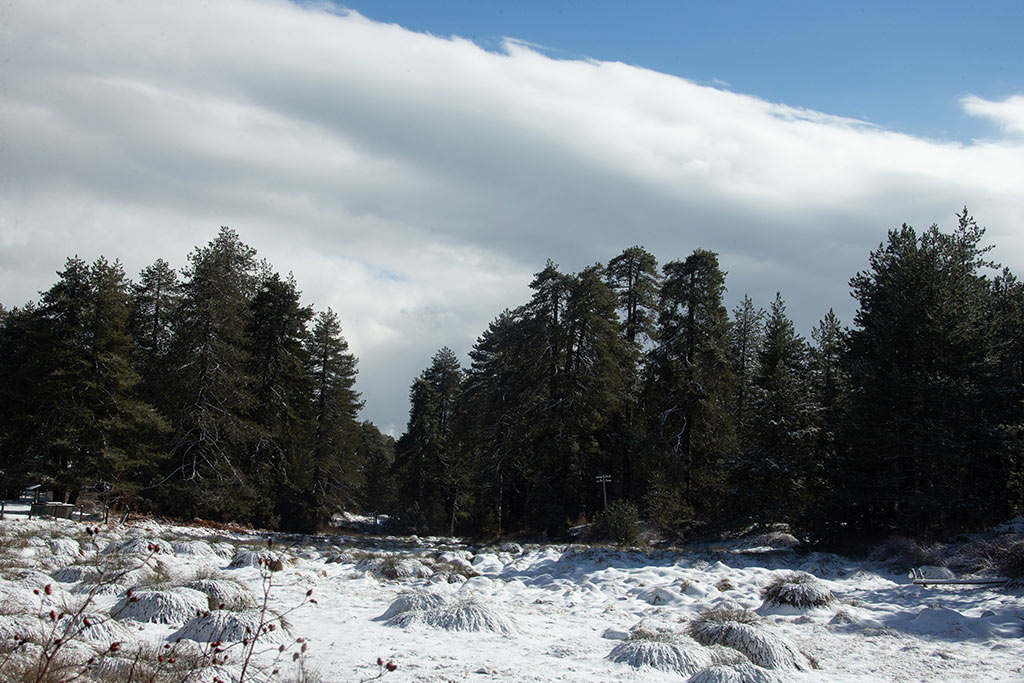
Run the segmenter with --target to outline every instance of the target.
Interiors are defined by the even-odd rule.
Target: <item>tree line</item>
[[[989,260],[983,231],[964,209],[953,232],[901,226],[870,254],[869,267],[850,279],[851,293],[859,305],[851,328],[844,328],[831,310],[814,328],[809,341],[796,332],[779,292],[764,310],[747,295],[730,313],[723,304],[726,277],[715,253],[702,249],[658,267],[655,256],[638,246],[572,275],[550,262],[532,280],[530,301],[498,315],[476,341],[465,369],[450,348],[441,349],[411,386],[409,426],[397,443],[390,494],[375,501],[420,532],[495,535],[521,532],[557,536],[602,512],[606,496],[596,476],[609,475],[608,498],[635,506],[645,520],[669,532],[684,533],[786,523],[817,539],[836,539],[890,533],[944,533],[1002,521],[1022,508],[1024,467],[1024,284]]]
[[[440,350],[411,385],[409,425],[397,443],[360,416],[355,364],[335,313],[302,306],[294,277],[281,277],[229,228],[191,253],[180,275],[160,259],[130,281],[117,261],[68,259],[56,283],[34,303],[0,311],[0,465],[8,495],[27,480],[44,481],[71,495],[84,490],[174,516],[230,519],[283,529],[316,530],[342,509],[390,514],[406,528],[421,533],[564,536],[570,527],[600,515],[606,500],[635,507],[646,521],[668,533],[682,534],[784,523],[820,540],[889,533],[943,533],[1002,521],[1024,506],[1024,283],[989,259],[983,231],[964,209],[953,231],[893,229],[849,283],[858,308],[850,328],[829,311],[806,338],[797,333],[779,293],[763,309],[748,295],[729,312],[723,302],[727,279],[714,252],[702,249],[662,265],[640,245],[573,274],[550,262],[532,279],[530,301],[499,314],[475,342],[466,368],[448,347]]]
[[[336,510],[363,506],[378,461],[389,462],[394,441],[357,417],[363,404],[355,388],[356,358],[349,351],[336,313],[302,306],[295,279],[279,275],[230,229],[222,228],[214,241],[192,252],[181,275],[161,259],[142,270],[136,282],[129,279],[120,264],[101,257],[90,264],[76,257],[67,259],[55,285],[21,308],[0,309],[0,467],[7,496],[27,482],[43,483],[72,500],[82,491],[104,499],[185,518],[229,519],[294,530],[313,530],[329,522]]]

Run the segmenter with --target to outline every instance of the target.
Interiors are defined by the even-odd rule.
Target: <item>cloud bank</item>
[[[338,311],[359,364],[367,418],[402,432],[409,383],[443,344],[463,354],[498,311],[526,301],[530,277],[550,257],[568,271],[609,259],[633,244],[643,244],[663,261],[685,257],[697,246],[719,251],[732,303],[746,293],[765,306],[779,289],[804,333],[833,306],[848,322],[853,309],[846,283],[892,226],[953,225],[955,211],[966,204],[988,231],[997,257],[1020,273],[1024,260],[1024,96],[997,102],[969,96],[960,101],[966,113],[991,119],[1007,137],[960,143],[927,140],[856,121],[770,102],[620,63],[554,59],[511,39],[494,53],[465,40],[421,34],[328,8],[271,0],[147,3],[16,0],[0,9],[0,302],[21,304],[52,284],[67,255],[120,257],[130,274],[161,257],[181,267],[188,252],[228,224],[280,271],[294,271],[307,302]]]

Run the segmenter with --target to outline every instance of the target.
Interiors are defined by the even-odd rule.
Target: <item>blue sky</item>
[[[549,56],[620,61],[781,103],[869,121],[883,127],[939,139],[964,141],[995,134],[992,123],[965,114],[958,100],[970,94],[997,101],[1020,92],[1024,84],[1024,50],[1019,46],[1024,32],[1024,3],[1001,1],[971,3],[946,1],[860,2],[694,2],[524,1],[509,3],[479,1],[419,2],[412,0],[359,0],[336,3],[376,20],[395,23],[415,31],[468,38],[485,48],[498,49],[505,36],[544,46]]]
[[[350,12],[317,0],[180,0],[170,3],[105,0],[3,0],[0,11],[0,304],[19,306],[50,287],[67,256],[119,258],[132,276],[160,257],[181,269],[189,252],[229,225],[281,273],[293,272],[308,305],[336,310],[358,362],[366,416],[394,434],[405,428],[409,384],[443,345],[464,356],[495,315],[528,300],[531,277],[551,258],[567,273],[610,259],[634,243],[644,245],[664,264],[704,247],[720,254],[730,309],[747,294],[765,308],[780,291],[798,330],[805,335],[832,308],[849,325],[855,312],[848,283],[893,226],[951,227],[964,204],[987,230],[994,257],[1024,277],[1024,51],[1014,45],[1024,19],[1023,3],[791,3],[347,2]]]

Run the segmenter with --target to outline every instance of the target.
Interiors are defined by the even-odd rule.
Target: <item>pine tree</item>
[[[640,344],[644,339],[650,340],[654,333],[657,314],[657,300],[659,288],[659,281],[656,258],[642,247],[634,246],[627,249],[609,262],[606,272],[607,284],[616,297],[618,308],[621,312],[622,330],[627,341],[631,344]]]
[[[312,316],[312,310],[300,304],[300,296],[293,278],[283,279],[276,273],[265,277],[252,302],[247,334],[249,367],[254,401],[250,419],[253,423],[252,442],[247,451],[248,460],[245,464],[250,477],[260,491],[257,524],[273,526],[294,508],[294,500],[288,485],[289,471],[296,467],[303,472],[307,463],[301,461],[310,419],[311,386],[307,373],[306,324]]]
[[[835,537],[840,520],[844,512],[836,507],[835,502],[843,499],[839,491],[845,487],[839,455],[841,435],[848,418],[850,383],[844,360],[846,349],[845,335],[836,314],[831,310],[812,331],[813,346],[810,350],[809,367],[813,399],[818,411],[818,429],[815,447],[816,459],[809,476],[808,487],[808,526],[816,528],[816,533],[821,537]]]
[[[163,417],[133,394],[140,378],[131,365],[132,346],[128,328],[130,286],[119,263],[110,263],[101,257],[90,268],[81,259],[68,259],[59,281],[41,297],[39,334],[34,341],[47,356],[46,367],[33,391],[36,406],[37,434],[33,439],[42,471],[48,474],[61,494],[72,499],[81,489],[92,488],[110,496],[133,499],[140,484],[151,477],[160,454],[152,446],[167,427]]]
[[[818,413],[813,397],[807,365],[807,344],[796,332],[787,314],[781,295],[777,293],[765,322],[762,344],[758,352],[757,365],[758,369],[751,397],[751,417],[749,442],[736,475],[738,483],[738,506],[746,509],[750,521],[761,523],[793,522],[800,518],[811,494],[809,483],[815,463],[815,447],[818,430]]]
[[[456,441],[456,410],[460,400],[464,373],[454,352],[445,346],[435,354],[430,364],[414,382],[410,390],[410,415],[407,431],[397,442],[395,464],[406,521],[421,531],[453,533],[456,520],[460,516],[467,485],[467,472]]]
[[[642,247],[635,246],[625,250],[609,262],[606,272],[607,284],[616,297],[621,333],[625,341],[619,351],[623,388],[620,393],[620,409],[610,416],[608,448],[618,455],[613,480],[617,494],[635,499],[645,490],[642,465],[637,458],[645,435],[640,403],[642,390],[640,365],[644,347],[649,346],[654,336],[657,317],[657,304],[660,282],[656,258]]]
[[[176,272],[162,258],[140,271],[138,283],[133,286],[132,307],[129,326],[134,342],[133,362],[141,376],[139,391],[144,398],[155,405],[160,404],[164,396],[169,368],[169,354],[172,343],[172,325],[178,306],[181,288]]]
[[[254,404],[247,335],[251,317],[250,298],[255,292],[255,250],[241,242],[236,232],[223,226],[217,237],[206,246],[191,253],[182,288],[182,296],[174,322],[173,366],[169,389],[174,431],[173,447],[178,466],[170,475],[178,484],[161,489],[162,496],[187,514],[245,518],[251,513],[258,494],[245,468],[248,463],[247,447],[251,442],[251,416]]]
[[[668,524],[679,520],[664,519],[686,514],[686,508],[707,511],[721,493],[722,460],[735,450],[735,432],[731,414],[733,378],[728,349],[729,319],[722,302],[725,274],[719,269],[717,254],[698,248],[684,262],[674,261],[663,266],[664,277],[659,302],[659,318],[657,339],[648,359],[645,399],[647,405],[649,470],[653,481],[659,481],[678,503],[671,512],[657,515]]]
[[[312,331],[305,340],[304,373],[312,387],[309,429],[310,434],[300,440],[305,449],[290,463],[288,477],[301,501],[294,501],[292,519],[283,518],[284,525],[309,529],[324,525],[336,511],[358,505],[365,482],[358,451],[364,429],[356,420],[363,404],[355,388],[357,359],[349,350],[337,314],[329,308],[315,316]]]
[[[915,532],[973,525],[991,516],[994,501],[981,485],[989,468],[1001,469],[991,458],[1001,453],[1000,438],[984,399],[996,370],[989,282],[980,271],[991,265],[984,257],[989,248],[981,245],[984,232],[964,210],[953,233],[941,233],[936,225],[919,235],[909,225],[889,232],[888,241],[870,255],[870,270],[858,273],[850,282],[859,306],[848,340],[852,404],[848,452],[843,474],[848,483],[855,525]]]
[[[524,316],[523,309],[506,310],[492,322],[470,352],[471,363],[463,388],[463,408],[460,412],[461,443],[476,466],[474,470],[476,498],[474,531],[500,536],[509,525],[518,528],[526,524],[528,491],[532,482],[528,473],[532,471],[539,452],[533,446],[533,431],[541,417],[547,396],[542,384],[543,374],[536,367],[534,350],[527,334],[530,323]]]
[[[733,310],[733,322],[729,332],[730,350],[735,380],[735,421],[739,446],[740,450],[745,450],[749,445],[751,427],[753,394],[755,390],[755,380],[760,371],[759,358],[764,339],[764,310],[756,308],[748,295],[744,295],[743,301]]]
[[[392,436],[382,433],[372,422],[364,421],[359,426],[360,441],[357,450],[357,462],[362,463],[363,487],[358,499],[368,513],[381,514],[395,507],[395,489],[391,475],[395,454],[395,440]]]

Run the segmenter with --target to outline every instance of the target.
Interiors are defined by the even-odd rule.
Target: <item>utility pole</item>
[[[596,478],[596,482],[601,483],[602,487],[604,502],[604,508],[607,509],[607,501],[606,484],[611,481],[611,475],[603,474],[605,475],[598,475]]]

